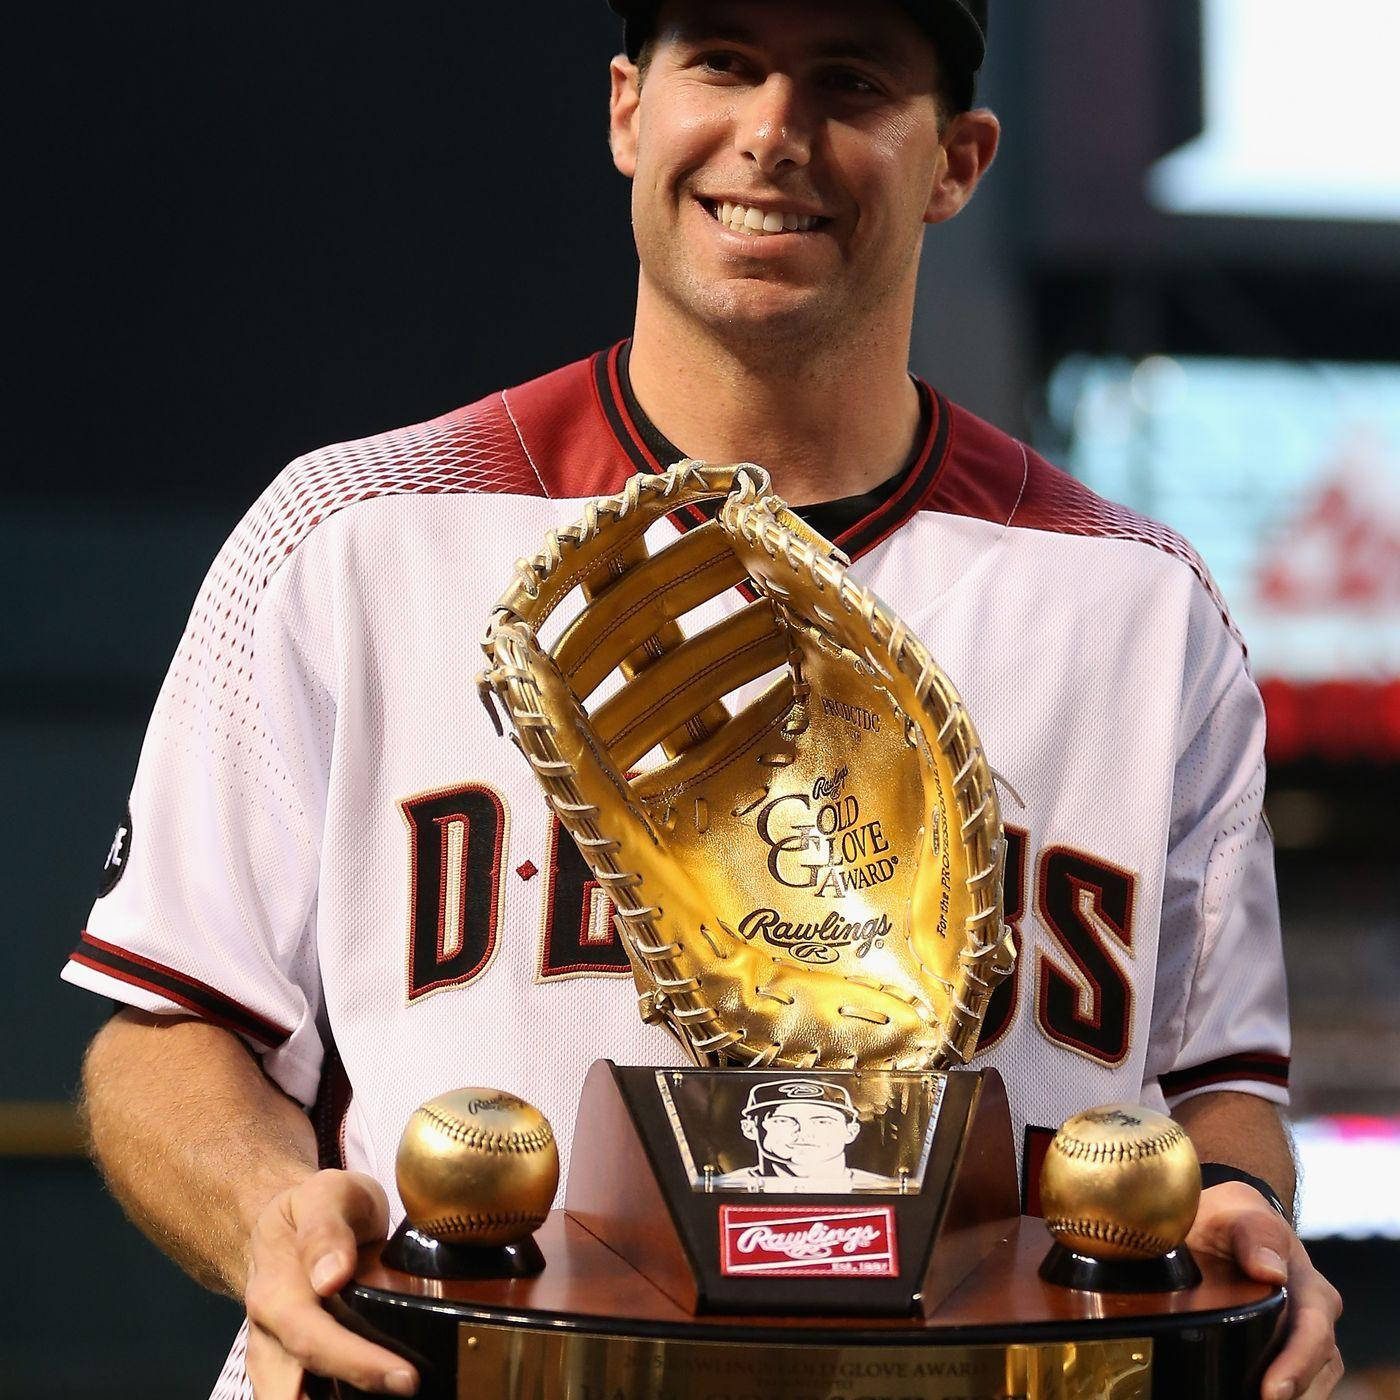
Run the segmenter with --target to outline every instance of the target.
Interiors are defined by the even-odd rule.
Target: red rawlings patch
[[[892,1207],[826,1207],[815,1209],[724,1205],[720,1207],[721,1270],[724,1275],[893,1277],[897,1275],[895,1230]]]

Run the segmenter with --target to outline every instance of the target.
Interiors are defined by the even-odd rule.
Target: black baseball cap
[[[988,0],[894,0],[931,36],[952,88],[951,95],[959,107],[971,107],[975,93],[975,78],[985,59],[988,27]],[[624,18],[624,42],[627,55],[635,60],[652,31],[662,0],[609,0],[610,7]]]
[[[834,1107],[854,1120],[859,1116],[846,1089],[841,1085],[823,1081],[786,1079],[761,1083],[752,1088],[741,1116],[747,1117],[775,1107],[796,1102],[823,1103]]]

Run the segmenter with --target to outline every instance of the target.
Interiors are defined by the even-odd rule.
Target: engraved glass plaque
[[[704,1192],[862,1194],[905,1194],[921,1190],[947,1076],[939,1073],[729,1070],[721,1075],[671,1070],[656,1072],[656,1083],[693,1190]]]

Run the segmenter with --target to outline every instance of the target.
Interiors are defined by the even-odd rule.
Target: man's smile
[[[772,205],[762,206],[723,199],[715,199],[701,197],[699,201],[717,222],[734,233],[750,236],[761,236],[785,233],[807,233],[831,221],[827,218],[798,209]]]

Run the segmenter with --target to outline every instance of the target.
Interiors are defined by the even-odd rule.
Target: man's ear
[[[942,137],[940,158],[924,219],[926,223],[940,223],[952,218],[968,203],[981,179],[994,160],[1000,139],[1000,124],[995,115],[988,109],[977,109],[957,115],[950,120]]]
[[[751,1117],[747,1116],[741,1119],[741,1130],[744,1136],[750,1140],[757,1141],[758,1135],[756,1121]]]
[[[623,176],[631,178],[635,175],[640,87],[637,66],[623,54],[613,57],[610,67],[609,144],[615,166]]]

